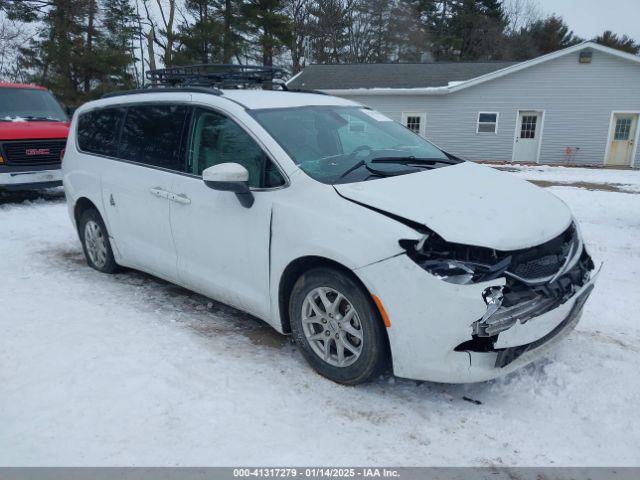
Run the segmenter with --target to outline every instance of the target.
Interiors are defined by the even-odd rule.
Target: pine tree
[[[340,0],[316,0],[310,9],[310,16],[311,46],[314,63],[340,63],[345,60],[348,43],[348,7]]]
[[[541,55],[553,52],[580,43],[581,39],[573,34],[569,27],[561,17],[553,15],[533,23],[530,28],[529,33],[537,50],[537,54]]]
[[[112,87],[131,88],[140,82],[133,76],[138,59],[136,58],[134,40],[139,34],[137,14],[130,0],[102,0],[104,38],[104,47],[102,51],[102,61],[107,62],[108,80]]]
[[[9,10],[11,16],[26,23],[40,22],[43,27],[37,37],[32,39],[29,44],[21,48],[19,53],[21,66],[31,72],[31,79],[52,89],[65,101],[71,104],[77,104],[81,98],[79,90],[88,72],[87,63],[83,61],[87,54],[84,35],[87,31],[86,19],[90,0],[50,0],[45,6],[40,0],[27,0],[13,4],[14,8]]]
[[[619,36],[608,30],[596,38],[596,42],[602,45],[617,49],[629,53],[637,55],[640,53],[640,44],[635,42],[634,40],[626,35]]]
[[[288,18],[285,12],[286,3],[281,0],[248,0],[243,5],[241,10],[247,24],[250,33],[255,39],[260,48],[262,64],[266,66],[272,66],[274,57],[289,41],[291,36],[291,26]]]
[[[181,45],[175,54],[175,64],[180,65],[199,63],[217,63],[224,62],[224,28],[223,23],[219,18],[211,0],[187,0],[185,5],[186,11],[192,15],[194,19],[193,23],[184,23],[179,27],[178,38]]]
[[[448,58],[463,60],[493,60],[502,58],[502,46],[506,21],[500,0],[457,0],[451,3],[451,16],[448,27],[453,37],[450,43],[450,50],[445,54]]]

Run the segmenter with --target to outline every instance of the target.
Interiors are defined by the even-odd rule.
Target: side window
[[[181,105],[154,104],[129,107],[127,110],[120,143],[119,157],[125,159],[153,166],[180,171],[184,170],[183,162],[180,154],[183,129],[188,110],[188,107]]]
[[[195,118],[190,150],[188,170],[195,175],[201,175],[206,168],[223,163],[237,163],[245,167],[249,173],[249,186],[256,188],[270,188],[284,185],[284,178],[255,141],[240,127],[230,119],[220,114],[205,110],[197,110]]]
[[[107,108],[86,113],[80,116],[78,121],[77,134],[79,149],[85,152],[109,156],[116,156],[118,147],[118,138],[122,121],[124,116],[124,109],[118,108]]]
[[[477,125],[477,129],[476,133],[497,133],[498,117],[498,113],[494,112],[479,112],[478,116]]]

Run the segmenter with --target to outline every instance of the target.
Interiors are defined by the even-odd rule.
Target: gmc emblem
[[[28,156],[42,155],[46,155],[50,154],[50,149],[42,148],[33,148],[29,149],[25,149],[25,154]]]

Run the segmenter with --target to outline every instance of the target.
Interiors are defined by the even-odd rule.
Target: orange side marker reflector
[[[374,294],[371,294],[383,320],[385,326],[388,328],[391,326],[390,320],[388,315],[379,297]]]

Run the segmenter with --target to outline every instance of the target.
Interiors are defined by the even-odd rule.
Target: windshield
[[[0,88],[0,121],[67,121],[67,118],[62,108],[50,92],[42,90],[23,88]]]
[[[329,184],[350,183],[417,172],[457,163],[432,144],[396,122],[375,111],[360,107],[320,106],[254,110],[250,113],[271,135],[307,174],[318,181]]]

